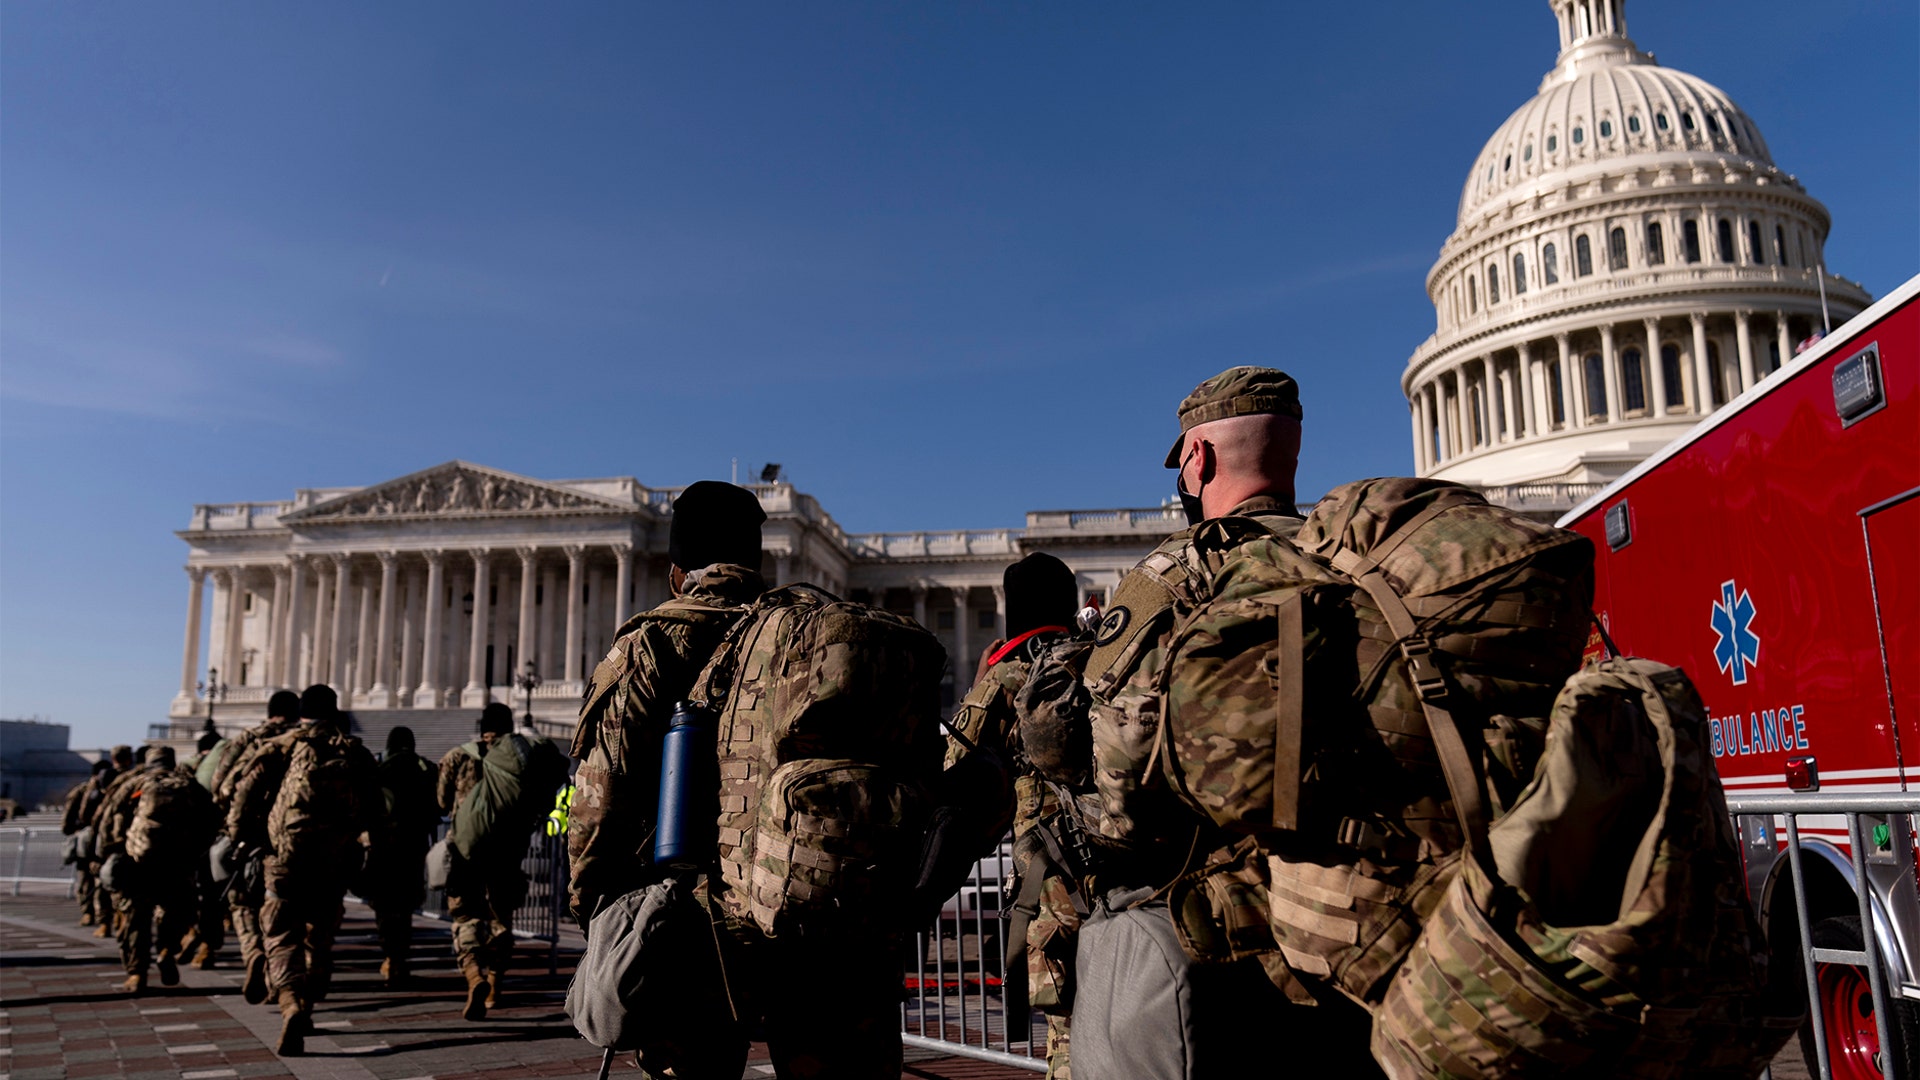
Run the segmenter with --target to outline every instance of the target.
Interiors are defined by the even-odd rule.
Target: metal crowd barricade
[[[544,941],[548,946],[549,975],[557,973],[559,935],[567,917],[569,870],[565,834],[550,836],[537,829],[530,839],[521,867],[528,877],[528,895],[514,914],[513,929],[517,938]],[[450,920],[444,889],[430,889],[418,912],[423,916],[439,921]],[[445,834],[448,824],[443,822],[436,828],[436,840]]]
[[[910,1045],[1040,1072],[1045,1071],[1045,1019],[1031,1009],[1025,1017],[1007,1018],[1003,977],[1009,964],[1026,964],[1024,942],[1009,942],[1001,912],[1005,894],[1002,886],[1011,872],[1010,850],[1004,843],[995,853],[979,861],[965,886],[943,907],[931,926],[914,935],[914,950],[904,971],[907,997],[902,1007],[903,1042]]]
[[[67,839],[58,828],[19,827],[0,829],[0,863],[11,871],[0,878],[0,882],[9,882],[11,896],[20,896],[22,884],[43,884],[64,886],[66,898],[73,898],[76,890],[76,872],[63,862]]]
[[[1818,964],[1841,964],[1866,968],[1880,1047],[1893,1047],[1888,1027],[1892,995],[1875,923],[1873,892],[1867,866],[1868,842],[1861,815],[1920,815],[1920,792],[1834,792],[1729,796],[1727,803],[1738,833],[1739,818],[1750,816],[1783,817],[1803,970],[1808,989],[1810,1023],[1816,1048],[1817,1074],[1823,1080],[1833,1077],[1828,1038],[1820,1000]],[[1816,948],[1811,943],[1811,923],[1799,817],[1811,815],[1844,816],[1864,947],[1858,951]],[[1900,1075],[1890,1054],[1881,1060],[1885,1076],[1892,1080]]]

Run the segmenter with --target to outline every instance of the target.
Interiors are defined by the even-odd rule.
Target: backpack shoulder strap
[[[1422,633],[1402,599],[1381,571],[1376,561],[1345,548],[1333,553],[1332,566],[1355,580],[1375,602],[1395,637],[1426,717],[1434,744],[1469,851],[1482,856],[1487,850],[1487,814],[1478,769],[1451,712],[1447,707],[1448,687],[1443,673],[1433,661],[1431,641]],[[1410,535],[1414,526],[1440,511],[1432,510],[1416,517],[1399,535]]]

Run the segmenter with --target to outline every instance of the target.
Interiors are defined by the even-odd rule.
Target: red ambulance
[[[1680,666],[1692,678],[1709,710],[1713,750],[1728,795],[1798,792],[1847,793],[1920,790],[1920,301],[1920,277],[1913,278],[1563,518],[1559,524],[1590,536],[1598,550],[1595,609],[1620,651]],[[1830,949],[1862,949],[1857,889],[1873,894],[1873,925],[1894,1005],[1887,1018],[1901,1075],[1920,1076],[1920,901],[1909,820],[1900,814],[1866,819],[1868,882],[1856,882],[1843,816],[1800,817],[1814,945]],[[1799,935],[1779,818],[1740,818],[1750,889],[1780,962],[1800,970]],[[1823,963],[1818,975],[1835,1076],[1880,1076],[1878,1044],[1864,969]]]

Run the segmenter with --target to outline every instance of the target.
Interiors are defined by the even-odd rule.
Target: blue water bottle
[[[687,700],[675,704],[663,743],[653,860],[655,865],[683,869],[697,869],[710,865],[715,858],[717,840],[718,780],[713,717],[706,708]]]

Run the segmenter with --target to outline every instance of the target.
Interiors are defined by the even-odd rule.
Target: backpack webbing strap
[[[1426,715],[1436,751],[1469,851],[1486,852],[1487,818],[1480,776],[1453,716],[1444,704],[1448,691],[1445,677],[1433,660],[1431,642],[1420,630],[1400,597],[1373,561],[1350,550],[1339,550],[1331,557],[1334,567],[1354,579],[1371,596],[1395,637]]]
[[[1274,753],[1271,802],[1273,826],[1278,829],[1297,829],[1299,825],[1299,799],[1303,764],[1302,753],[1304,698],[1304,617],[1301,593],[1295,589],[1276,609],[1277,642]]]

